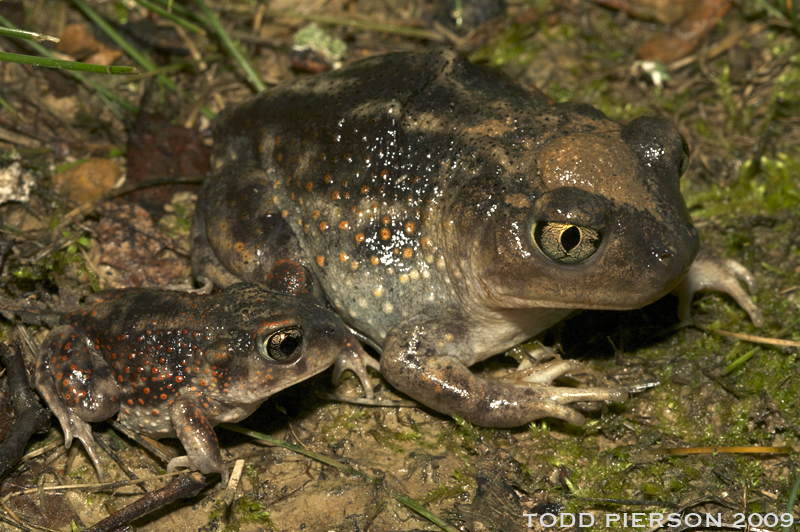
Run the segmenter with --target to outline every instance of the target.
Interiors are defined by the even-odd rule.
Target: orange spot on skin
[[[412,248],[406,248],[403,250],[403,254],[404,258],[410,258],[413,256],[413,252]]]
[[[380,260],[375,256],[374,256],[370,258],[372,264],[378,266],[376,265],[380,264]]]
[[[139,405],[143,406],[144,404],[144,400],[140,398],[138,398],[137,401],[139,404]]]
[[[382,223],[385,225],[387,225],[391,222],[391,218],[388,216],[384,216],[382,219]]]
[[[326,174],[324,177],[324,179],[325,183],[329,185],[333,183],[334,180],[332,175],[330,174]]]
[[[345,230],[349,229],[349,221],[348,223],[345,219],[338,224],[339,229],[341,230]]]
[[[316,219],[319,217],[320,213],[320,211],[319,210],[316,210],[312,211],[312,219]]]
[[[405,232],[410,235],[414,233],[415,229],[415,224],[412,222],[407,222],[404,227]]]
[[[328,223],[326,222],[321,222],[319,225],[319,227],[320,231],[324,231],[327,230],[328,226]]]
[[[368,186],[366,184],[359,189],[359,193],[363,196],[366,196],[369,192],[370,190]]]
[[[147,387],[143,389],[143,393],[146,395],[149,395],[150,393],[150,388]]]
[[[152,411],[152,415],[157,416],[159,415],[159,411],[157,409],[153,409]]]
[[[349,256],[345,253],[340,253],[340,262],[346,262],[349,258]]]
[[[380,232],[380,236],[381,240],[385,241],[391,238],[391,231],[387,228],[382,228]]]
[[[331,198],[334,200],[339,200],[341,197],[341,195],[339,191],[333,191],[331,195]]]
[[[365,239],[365,235],[363,233],[359,233],[355,235],[355,238],[356,242],[360,244],[360,243],[364,242]]]
[[[317,255],[316,261],[319,267],[323,267],[324,265],[324,256],[319,255],[318,257]]]
[[[308,192],[312,192],[313,190],[313,182],[309,181],[305,184],[305,188]]]

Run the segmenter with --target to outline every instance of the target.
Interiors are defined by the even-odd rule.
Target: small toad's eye
[[[601,234],[595,230],[567,223],[551,222],[536,222],[533,227],[532,233],[533,239],[541,251],[549,258],[554,261],[567,264],[576,264],[585,261],[595,253],[601,242]]]
[[[286,361],[298,352],[302,344],[302,330],[298,327],[289,327],[280,330],[269,336],[264,342],[262,348],[262,352],[275,361],[282,362]]]

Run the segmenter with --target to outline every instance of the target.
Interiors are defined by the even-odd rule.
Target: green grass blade
[[[261,80],[259,76],[246,57],[240,51],[220,22],[218,18],[207,6],[203,0],[195,0],[209,23],[214,31],[220,39],[224,48],[234,57],[244,71],[252,86],[259,92],[266,90],[266,86]]]
[[[156,65],[148,58],[137,50],[129,43],[109,24],[93,9],[82,0],[73,0],[76,6],[93,22],[100,28],[130,57],[147,71],[150,72],[156,69]],[[177,94],[179,93],[178,88],[174,81],[164,75],[158,74],[157,78],[162,84]],[[214,113],[204,105],[200,111],[209,118],[213,118]]]
[[[800,490],[800,471],[794,471],[797,475],[794,483],[789,495],[787,503],[787,507],[786,512],[791,515]],[[790,532],[791,528],[789,526],[781,528],[783,532]]]
[[[111,91],[107,89],[92,79],[89,78],[80,72],[72,71],[66,71],[80,82],[98,93],[108,107],[117,117],[122,118],[122,112],[115,106],[117,105],[135,113],[139,112],[138,107],[126,101]],[[42,56],[55,59],[50,51],[41,45],[35,42],[31,42],[27,44]],[[18,29],[7,19],[0,14],[0,24],[12,29]]]
[[[103,18],[92,8],[82,0],[73,0],[74,4],[116,44],[124,52],[147,71],[155,70],[156,66],[149,58],[142,54],[137,50],[124,38]],[[177,88],[171,79],[165,77],[163,81],[171,89],[176,90]]]
[[[0,61],[12,62],[42,67],[53,68],[76,71],[82,71],[103,74],[138,74],[138,72],[134,67],[116,66],[107,66],[95,64],[55,59],[44,57],[19,54],[0,52]]]
[[[30,40],[38,42],[46,41],[59,42],[59,38],[47,35],[16,29],[4,28],[0,28],[0,36]]]
[[[171,20],[185,29],[196,34],[202,34],[206,33],[204,29],[176,14],[148,0],[134,0],[140,5],[166,19]]]

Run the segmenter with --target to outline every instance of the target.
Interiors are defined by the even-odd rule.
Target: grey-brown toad
[[[471,374],[468,366],[507,349],[558,322],[577,309],[628,309],[642,307],[672,291],[688,272],[698,252],[699,242],[678,186],[688,161],[687,145],[677,129],[663,118],[642,117],[622,126],[590,106],[571,103],[551,105],[539,91],[526,90],[496,72],[474,66],[451,51],[439,50],[426,53],[397,53],[359,61],[342,70],[280,86],[223,112],[215,124],[215,170],[202,185],[193,232],[193,270],[223,285],[242,279],[257,283],[276,259],[289,258],[309,266],[328,300],[347,323],[381,351],[380,370],[387,380],[406,394],[439,411],[456,414],[481,425],[508,427],[548,415],[581,424],[583,417],[565,404],[583,400],[618,401],[627,397],[621,390],[559,388],[548,383],[575,365],[565,362],[541,369],[528,386],[487,380]],[[722,285],[757,312],[733,275],[700,266],[702,286]]]
[[[61,423],[68,448],[74,436],[82,442],[102,479],[103,469],[88,422],[102,421],[119,412],[119,422],[137,432],[156,438],[178,436],[188,455],[171,460],[168,469],[186,467],[206,473],[218,472],[228,479],[213,426],[223,422],[236,422],[248,416],[269,396],[328,368],[345,349],[345,326],[337,315],[316,303],[304,290],[303,274],[287,274],[286,261],[273,269],[270,287],[240,283],[210,296],[165,290],[141,289],[114,290],[95,294],[93,302],[64,316],[61,324],[46,337],[37,363],[35,384]]]

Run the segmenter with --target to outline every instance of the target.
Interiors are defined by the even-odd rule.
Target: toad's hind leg
[[[573,369],[573,365],[567,362],[548,366],[529,384],[522,385],[485,379],[475,375],[467,368],[458,356],[464,344],[456,342],[444,342],[436,335],[430,335],[428,324],[419,324],[392,331],[385,342],[380,364],[382,374],[391,384],[411,397],[440,412],[459,416],[478,425],[492,427],[514,427],[545,417],[553,417],[581,426],[584,422],[584,416],[566,404],[584,401],[624,401],[627,397],[626,391],[609,388],[568,388],[550,385],[551,380]]]
[[[273,265],[280,260],[290,260],[308,266],[298,240],[272,199],[274,193],[270,177],[253,162],[245,161],[228,161],[205,179],[199,195],[192,230],[192,266],[195,277],[202,275],[212,280],[216,286],[224,287],[238,281],[264,283]]]
[[[71,326],[59,326],[48,335],[42,346],[36,369],[36,387],[58,419],[64,433],[66,447],[70,447],[74,437],[79,439],[89,455],[101,479],[104,479],[104,470],[99,457],[89,422],[105,420],[113,416],[119,410],[119,390],[105,361],[95,353],[85,338],[78,335]]]

